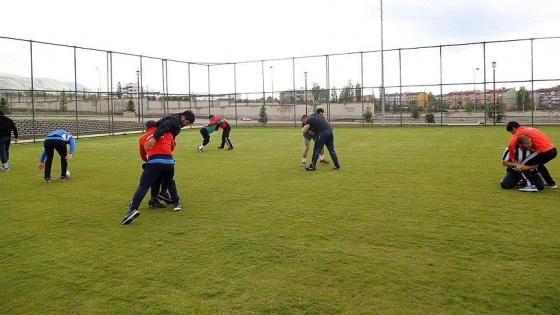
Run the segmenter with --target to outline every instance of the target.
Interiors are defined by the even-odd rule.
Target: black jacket
[[[153,138],[157,140],[164,134],[167,132],[171,132],[174,138],[180,133],[182,126],[181,113],[177,113],[175,114],[170,114],[164,117],[157,121],[157,128],[154,133]]]
[[[12,130],[16,139],[18,138],[18,132],[13,120],[3,115],[1,116],[0,117],[0,137],[11,137]]]

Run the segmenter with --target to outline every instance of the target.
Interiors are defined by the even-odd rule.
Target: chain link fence
[[[191,110],[199,117],[196,124],[203,125],[209,113],[229,119],[231,125],[270,125],[299,126],[299,117],[320,107],[325,109],[327,118],[334,125],[378,126],[393,125],[397,126],[433,124],[493,125],[516,119],[524,124],[560,124],[560,63],[553,53],[560,47],[560,37],[535,38],[394,49],[386,50],[222,63],[199,63],[5,37],[0,37],[1,53],[0,93],[11,116],[25,126],[25,135],[34,139],[61,122],[77,136],[90,133],[107,134],[131,130],[141,130],[146,120],[158,118],[169,113]]]

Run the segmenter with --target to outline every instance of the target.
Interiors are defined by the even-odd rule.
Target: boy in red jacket
[[[506,125],[506,130],[512,134],[513,136],[508,145],[509,157],[511,161],[515,161],[515,147],[518,145],[520,135],[525,135],[530,138],[528,141],[532,142],[532,148],[535,152],[524,161],[517,161],[518,163],[522,163],[528,166],[538,165],[537,168],[549,188],[557,188],[557,186],[544,164],[545,164],[553,159],[557,156],[557,150],[552,142],[547,137],[544,133],[534,128],[522,126],[517,121],[511,121]],[[524,143],[519,143],[522,147]]]
[[[142,174],[140,178],[140,183],[133,197],[128,209],[127,213],[122,222],[123,226],[130,223],[140,215],[138,208],[150,187],[158,183],[160,179],[163,186],[168,188],[172,200],[174,211],[178,211],[182,208],[179,202],[179,198],[174,181],[174,166],[175,162],[172,155],[172,151],[175,146],[173,134],[169,131],[160,136],[158,140],[153,147],[147,150],[145,148],[145,144],[153,138],[157,127],[151,127],[139,138],[139,149],[141,159],[145,161]]]

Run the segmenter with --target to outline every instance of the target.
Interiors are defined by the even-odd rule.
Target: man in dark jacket
[[[155,144],[159,138],[163,136],[167,132],[171,132],[174,139],[180,132],[182,127],[184,127],[193,124],[195,120],[195,116],[193,112],[189,110],[187,110],[181,113],[170,114],[157,121],[157,128],[153,135],[153,138],[145,143],[143,147],[147,150],[151,149]]]
[[[2,164],[1,167],[1,171],[11,171],[8,164],[9,158],[9,149],[11,141],[11,134],[13,130],[14,136],[14,143],[18,143],[18,132],[13,120],[5,116],[4,111],[0,109],[0,159]]]
[[[301,133],[306,134],[310,130],[314,132],[315,138],[315,142],[313,152],[312,162],[306,170],[311,171],[316,171],[316,165],[319,159],[321,149],[326,146],[333,161],[335,170],[339,170],[340,166],[337,155],[335,151],[334,144],[334,135],[332,129],[329,124],[325,119],[318,115],[319,116],[312,116],[307,119]],[[317,112],[318,114],[320,111],[324,112],[322,109],[318,109]]]

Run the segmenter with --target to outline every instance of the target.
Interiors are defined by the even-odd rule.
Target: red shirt
[[[548,151],[555,148],[554,144],[549,140],[545,134],[538,130],[530,127],[520,126],[516,131],[508,145],[509,153],[510,160],[514,161],[514,155],[516,144],[517,146],[519,136],[526,135],[531,138],[533,149],[536,153],[540,153]]]
[[[209,124],[209,126],[210,126],[214,125],[218,123],[218,121],[222,120],[222,118],[215,116]],[[220,124],[217,126],[223,129],[228,125],[228,124],[227,120],[223,119],[225,120]]]
[[[147,130],[139,139],[139,148],[140,156],[143,161],[147,162],[151,156],[158,155],[167,155],[172,156],[172,152],[175,146],[175,142],[173,136],[171,132],[167,132],[157,140],[156,144],[151,149],[146,152],[144,148],[144,144],[154,137],[153,135],[157,128],[153,127]]]

